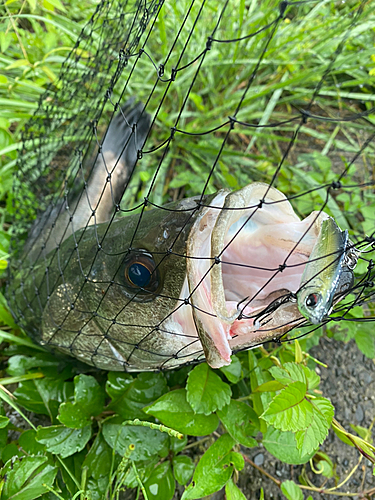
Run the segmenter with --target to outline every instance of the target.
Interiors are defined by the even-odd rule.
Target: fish
[[[300,290],[297,294],[298,298],[298,306],[302,315],[315,325],[319,324],[331,313],[334,298],[338,291],[342,293],[351,288],[353,284],[353,274],[351,270],[355,268],[358,257],[358,252],[349,240],[348,230],[342,231],[331,216],[322,221],[320,232],[307,263],[302,274]]]
[[[124,217],[118,209],[121,198],[150,131],[150,118],[141,104],[130,101],[114,116],[82,190],[69,199],[62,199],[40,216],[32,228],[21,259],[11,261],[12,275],[7,292],[9,306],[16,320],[35,341],[54,352],[73,357],[99,369],[115,371],[152,371],[177,368],[183,365],[206,360],[212,368],[230,365],[233,352],[254,347],[270,340],[275,340],[305,321],[295,300],[305,268],[311,268],[313,253],[329,215],[314,211],[302,221],[284,194],[274,187],[262,182],[254,182],[234,192],[226,188],[212,194],[187,198],[158,207],[144,206],[140,213],[128,212]],[[348,280],[348,273],[341,273],[340,281]]]

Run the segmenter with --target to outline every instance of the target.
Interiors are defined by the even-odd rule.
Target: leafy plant
[[[117,499],[124,488],[136,488],[145,499],[170,500],[178,492],[184,500],[201,498],[224,488],[228,500],[245,499],[236,482],[246,462],[256,466],[247,455],[247,450],[261,445],[282,463],[305,466],[316,472],[318,487],[272,478],[287,499],[303,499],[305,491],[336,492],[338,483],[328,489],[325,480],[336,481],[333,462],[319,447],[332,430],[344,443],[357,449],[360,455],[375,464],[375,449],[371,439],[372,427],[345,429],[335,420],[333,403],[320,393],[317,363],[308,353],[322,332],[314,332],[291,344],[271,346],[233,355],[231,365],[216,371],[203,364],[170,372],[152,374],[100,373],[90,368],[83,374],[73,362],[62,360],[34,345],[14,324],[2,295],[0,299],[1,340],[8,346],[2,350],[0,441],[2,468],[0,475],[0,500]],[[37,107],[37,101],[48,85],[58,87],[57,75],[88,15],[96,8],[93,1],[78,2],[53,0],[4,3],[0,41],[0,214],[3,228],[0,232],[0,270],[6,269],[12,220],[11,187],[22,127]],[[298,13],[291,9],[261,64],[256,88],[245,97],[239,119],[251,116],[265,126],[272,116],[291,117],[291,101],[304,105],[326,68],[335,38],[341,35],[340,15],[354,11],[354,3],[340,4],[322,2],[311,9],[301,5],[302,16],[293,32],[286,28]],[[278,178],[278,188],[292,196],[307,191],[306,196],[294,200],[294,206],[302,216],[324,201],[324,192],[309,190],[336,179],[330,148],[339,145],[343,164],[349,164],[364,129],[371,129],[375,117],[370,112],[365,123],[305,125],[296,143],[301,148],[294,161],[286,160]],[[254,39],[249,38],[248,47],[254,59],[242,54],[238,43],[228,43],[220,50],[213,44],[193,92],[189,93],[188,112],[180,126],[191,132],[217,126],[230,114],[242,94],[241,83],[249,79],[262,50]],[[270,180],[274,165],[281,162],[293,128],[287,123],[277,128],[251,129],[240,134],[235,130],[208,185],[208,193],[224,186],[235,189],[257,179]],[[334,113],[350,100],[369,111],[372,92],[374,17],[368,8],[319,97],[319,107]],[[222,139],[221,131],[209,136],[176,136],[152,193],[152,201],[158,205],[180,196],[200,194]],[[375,179],[372,169],[351,167],[341,182],[346,186],[362,184],[362,189],[344,190],[330,199],[326,208],[342,227],[359,228],[364,235],[373,232],[375,201],[367,183]],[[239,18],[226,17],[225,37],[232,40],[255,31],[259,23],[275,14],[275,2],[265,1],[260,10],[254,2],[239,1]],[[352,338],[365,355],[375,358],[375,337],[369,323],[348,321],[340,328],[328,327],[328,336],[347,342]],[[148,49],[155,59],[165,55],[163,42],[174,35],[187,6],[186,2],[170,2],[156,24],[160,39]],[[184,98],[194,72],[193,64],[166,98],[166,111],[157,118],[158,144],[168,136],[176,118],[176,104]],[[156,168],[151,161],[130,186],[123,200],[132,207],[149,192]],[[151,74],[154,69],[150,59],[144,58],[133,91],[142,100],[148,97],[153,84]],[[189,57],[206,44],[206,32],[198,26]],[[365,319],[369,310],[357,306],[348,313],[347,320]],[[362,159],[366,165],[374,160],[374,148],[371,144]],[[220,1],[212,3],[207,15],[216,17]],[[164,88],[157,88],[151,99],[159,103]],[[311,140],[316,144],[313,151],[302,151]],[[9,418],[12,411],[17,411],[18,419]],[[188,18],[187,29],[193,28],[193,20]]]

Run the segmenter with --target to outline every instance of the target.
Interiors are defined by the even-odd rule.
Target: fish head
[[[191,198],[168,205],[113,219],[110,223],[94,224],[76,231],[54,250],[33,265],[33,274],[22,268],[19,280],[14,281],[14,302],[24,315],[23,327],[40,343],[102,369],[131,371],[171,369],[181,365],[206,359],[210,366],[216,368],[230,364],[232,352],[257,346],[264,342],[277,339],[305,320],[294,298],[300,287],[302,274],[319,234],[324,215],[314,212],[303,221],[296,215],[289,201],[279,190],[262,183],[254,183],[236,192],[224,190],[204,198]]]

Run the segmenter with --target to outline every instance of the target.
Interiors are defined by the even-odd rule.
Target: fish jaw
[[[194,325],[200,339],[207,363],[215,369],[230,364],[232,351],[248,348],[281,336],[299,322],[304,321],[295,302],[281,300],[299,289],[302,274],[313,248],[323,220],[328,217],[325,213],[314,212],[307,218],[301,221],[284,195],[274,188],[262,183],[254,183],[236,192],[220,192],[211,202],[209,207],[204,207],[191,230],[187,247],[187,272]],[[280,304],[266,317],[264,323],[256,320],[273,300],[280,300]],[[285,262],[286,268],[278,267]]]

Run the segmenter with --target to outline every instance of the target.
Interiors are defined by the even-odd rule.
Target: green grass
[[[12,477],[25,500],[63,498],[117,499],[121,488],[135,488],[150,500],[171,500],[177,485],[188,485],[194,472],[195,487],[187,488],[183,498],[200,498],[225,486],[228,499],[242,498],[231,478],[244,467],[238,444],[249,447],[258,445],[256,438],[277,458],[288,463],[306,463],[314,455],[329,428],[335,428],[345,443],[346,435],[332,418],[330,403],[323,397],[314,402],[319,377],[314,373],[315,361],[307,353],[323,333],[319,330],[290,345],[239,353],[229,368],[214,371],[203,365],[162,374],[129,374],[88,371],[81,375],[75,363],[55,357],[36,346],[16,327],[0,295],[0,338],[3,342],[0,396],[4,403],[0,416],[1,500],[12,498]],[[325,1],[290,7],[270,43],[236,117],[240,121],[267,125],[299,115],[297,108],[307,108],[341,40],[345,43],[311,108],[311,114],[335,118],[369,111],[374,105],[374,7],[368,2],[353,31],[348,31],[359,5],[356,1],[339,2]],[[12,181],[23,128],[48,86],[51,93],[63,88],[58,76],[62,63],[97,4],[87,0],[83,2],[8,2],[2,8],[3,25],[0,29],[0,271],[6,268],[14,219],[12,204]],[[208,194],[224,187],[236,189],[256,180],[270,181],[278,165],[283,161],[275,186],[291,197],[336,180],[373,131],[375,112],[364,120],[327,122],[309,119],[302,127],[289,156],[282,160],[297,124],[255,129],[235,125],[209,182]],[[150,144],[156,147],[168,138],[185,98],[187,102],[176,128],[194,133],[210,130],[226,122],[234,113],[265,46],[269,30],[262,35],[234,43],[213,43],[190,90],[199,61],[178,72],[156,120]],[[162,150],[146,154],[123,199],[122,208],[137,206],[147,195],[155,205],[201,193],[229,126],[225,126],[213,134],[198,136],[176,133],[168,154],[154,180]],[[375,181],[375,150],[371,142],[342,180],[343,186],[356,185],[331,196],[325,209],[356,239],[373,233],[375,225],[374,187],[365,185]],[[289,434],[278,430],[279,423],[264,413],[282,388],[287,392],[297,387],[304,395],[306,420],[321,410],[320,440],[296,445],[297,427],[288,428]],[[214,38],[231,40],[243,37],[276,19],[278,1],[261,2],[240,0],[229,4]],[[145,49],[157,66],[165,61],[170,43],[177,34],[189,2],[166,2]],[[144,103],[154,88],[147,110],[154,113],[168,85],[158,81],[151,60],[143,53],[127,88],[126,98],[135,95]],[[206,4],[178,67],[185,66],[201,53],[216,23],[223,1]],[[354,339],[365,354],[375,359],[375,338],[369,323],[347,323],[341,329],[331,328],[327,334],[343,341]],[[166,65],[164,78],[170,78],[202,4],[196,3]],[[302,218],[323,205],[326,191],[317,190],[293,200],[293,207]],[[94,36],[92,43],[77,51],[77,78],[83,75],[101,41]],[[375,456],[366,428],[349,437],[375,461]],[[112,101],[116,103],[131,68],[130,63],[113,89]],[[327,477],[335,476],[331,460],[315,454],[314,463],[322,465]],[[350,317],[374,316],[374,304],[369,300],[365,308],[354,308]],[[20,415],[18,422],[8,421],[4,409],[14,408]],[[30,196],[30,181],[26,178],[17,194]],[[36,429],[28,411],[40,416],[43,425]],[[46,149],[53,147],[54,135],[42,137]],[[356,271],[362,276],[366,270],[366,262],[361,262]],[[213,432],[219,424],[219,433],[229,432],[219,439]],[[31,421],[29,430],[23,430],[23,420]],[[199,385],[202,379],[209,380],[208,389]],[[280,366],[289,367],[289,381]],[[6,390],[10,383],[14,394],[14,399]],[[54,171],[59,181],[65,172]],[[177,430],[189,436],[176,438]],[[165,425],[159,427],[154,424],[156,418]],[[194,436],[209,436],[197,442]],[[107,103],[107,113],[114,108]]]

